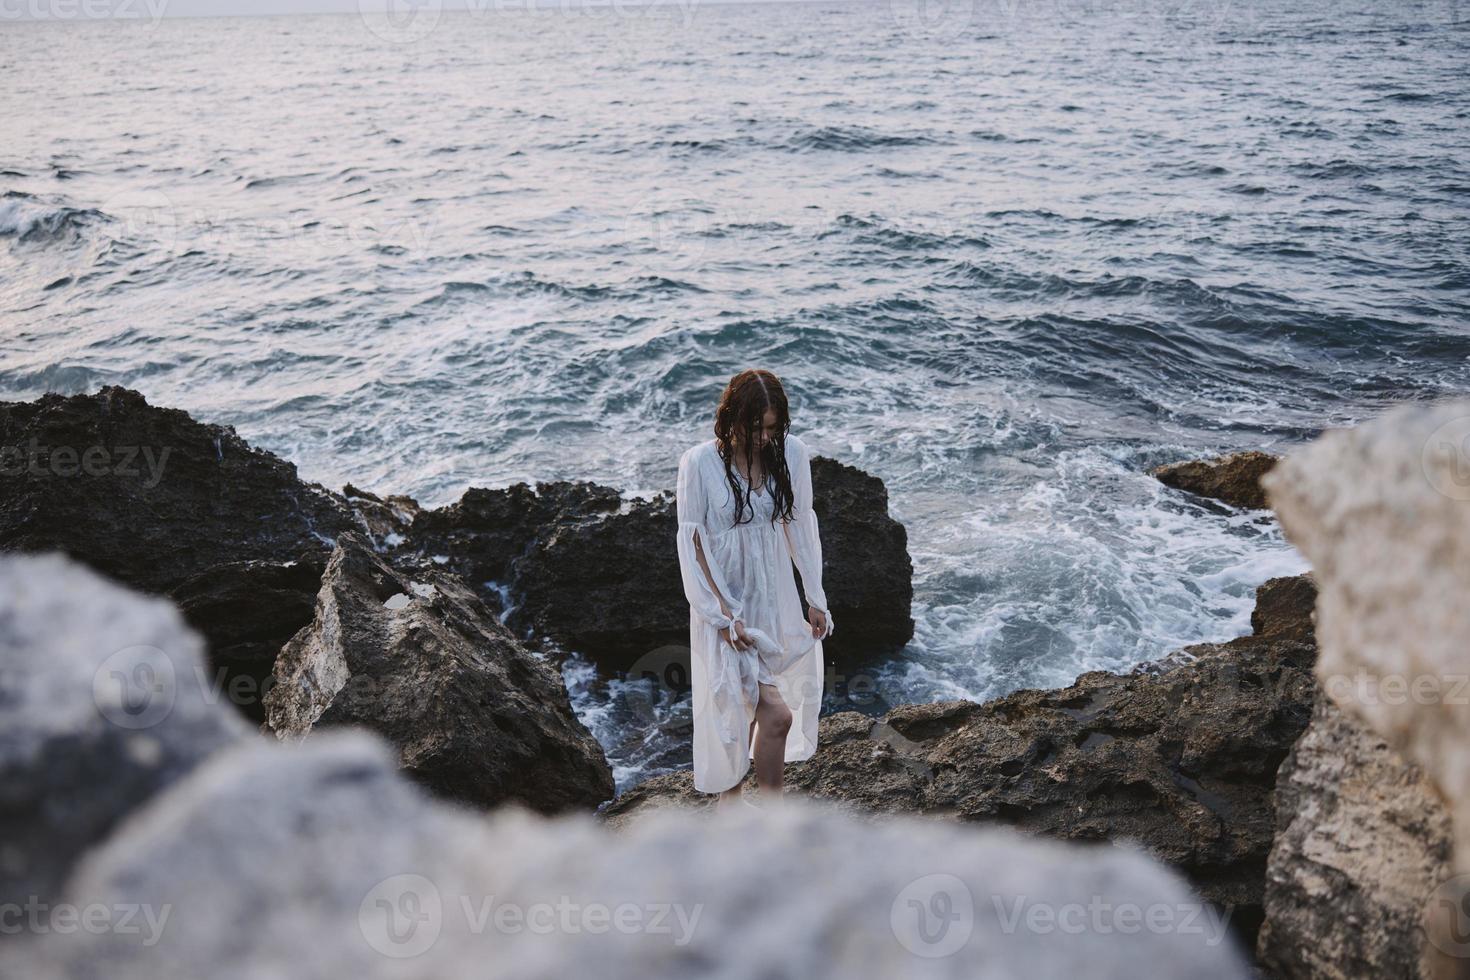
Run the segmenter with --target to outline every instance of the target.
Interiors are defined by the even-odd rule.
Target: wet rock
[[[1259,939],[1259,960],[1281,978],[1297,978],[1432,977],[1432,964],[1425,961],[1422,922],[1426,899],[1449,874],[1451,844],[1449,814],[1422,772],[1326,697],[1318,697],[1311,724],[1282,767],[1277,783],[1277,834],[1268,859],[1265,898],[1265,919]]]
[[[0,557],[0,903],[54,902],[61,883],[79,856],[102,839],[130,811],[189,772],[206,756],[248,732],[236,715],[219,704],[206,682],[201,642],[169,603],[128,592],[60,555]]]
[[[596,522],[621,511],[621,498],[616,490],[587,482],[560,481],[531,485],[521,483],[499,490],[471,488],[456,503],[417,514],[410,528],[414,546],[425,555],[444,559],[443,565],[477,589],[493,610],[502,615],[509,609],[505,594],[512,588],[523,592],[527,585],[517,580],[516,562],[530,550],[567,527]]]
[[[516,484],[506,490],[471,490],[457,503],[416,517],[410,537],[421,555],[447,558],[446,565],[477,586],[486,602],[507,613],[506,623],[522,637],[534,637],[556,648],[578,650],[611,669],[626,670],[654,648],[688,643],[688,605],[683,595],[674,541],[676,529],[673,495],[666,493],[647,501],[624,501],[617,491],[589,483]],[[830,660],[847,664],[897,652],[912,637],[912,570],[903,526],[887,515],[887,492],[880,480],[822,456],[813,460],[815,507],[821,523],[825,564],[824,585],[840,628],[823,646]]]
[[[209,645],[211,682],[224,693],[227,701],[257,723],[264,720],[263,696],[269,688],[276,655],[289,639],[312,621],[326,560],[311,557],[289,562],[246,561],[216,565],[191,577],[172,590],[169,596],[178,604],[188,623],[206,637]]]
[[[278,646],[297,629],[317,590],[308,570],[323,567],[336,535],[358,524],[340,497],[299,479],[294,465],[246,444],[231,427],[199,423],[180,410],[150,406],[139,392],[107,386],[94,395],[47,395],[30,403],[0,403],[0,551],[33,552],[59,550],[133,588],[173,597],[208,641],[212,668],[229,688],[256,691],[241,702],[247,714],[259,718],[259,689]]]
[[[1249,509],[1263,509],[1268,505],[1260,483],[1261,477],[1275,466],[1280,457],[1257,451],[1246,451],[1208,459],[1186,461],[1155,467],[1149,473],[1168,486],[1208,498],[1219,500],[1233,507]]]
[[[848,711],[823,718],[816,755],[786,769],[787,787],[858,813],[922,813],[950,820],[1003,823],[1040,836],[1071,840],[1132,840],[1185,874],[1207,899],[1233,910],[1231,922],[1250,943],[1262,913],[1265,864],[1275,826],[1273,791],[1277,770],[1309,720],[1313,695],[1311,668],[1315,655],[1309,624],[1269,616],[1273,633],[1187,648],[1180,663],[1157,672],[1087,673],[1066,689],[1021,691],[981,704],[959,701],[897,707],[877,720]],[[624,792],[604,809],[606,819],[623,826],[662,806],[703,807],[713,798],[694,791],[688,771],[655,777]],[[1269,595],[1293,586],[1279,582],[1264,590]]]
[[[596,804],[613,795],[613,780],[602,750],[574,714],[560,676],[550,664],[523,648],[456,576],[433,573],[411,580],[384,562],[358,533],[341,534],[323,578],[314,620],[285,646],[277,659],[273,686],[265,698],[267,728],[283,739],[301,739],[321,725],[359,724],[383,734],[399,749],[401,764],[418,780],[446,797],[483,807],[514,801],[543,812]]]
[[[137,933],[108,930],[43,936],[37,958],[64,980],[136,980],[207,976],[227,980],[484,977],[526,980],[594,975],[612,980],[663,980],[742,976],[805,978],[1080,976],[1110,980],[1155,976],[1240,980],[1247,970],[1219,920],[1204,913],[1179,878],[1131,849],[1072,847],[919,820],[872,826],[799,802],[774,814],[749,811],[706,820],[665,813],[619,834],[578,813],[547,821],[512,807],[485,821],[429,803],[393,773],[390,756],[368,732],[332,734],[294,748],[253,744],[224,753],[152,806],[82,867],[69,892],[75,903],[154,910]],[[782,887],[771,888],[771,868],[782,868]]]
[[[5,454],[6,477],[0,480],[0,549],[29,552],[60,550],[133,588],[166,594],[189,578],[217,565],[244,561],[286,562],[310,554],[325,559],[335,535],[356,525],[342,501],[317,485],[302,483],[293,464],[244,443],[231,427],[199,423],[183,411],[150,406],[139,392],[107,386],[94,395],[47,395],[30,403],[0,403],[0,451]]]
[[[423,510],[417,501],[407,495],[393,495],[383,498],[349,484],[342,490],[349,506],[358,517],[377,550],[381,552],[397,550],[406,540],[411,530],[413,522]]]
[[[1256,591],[1256,599],[1251,618],[1253,633],[1258,636],[1313,642],[1315,606],[1317,590],[1310,573],[1299,575],[1274,578],[1262,584]]]

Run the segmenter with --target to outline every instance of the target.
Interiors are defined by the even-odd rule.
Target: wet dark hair
[[[784,523],[792,519],[794,496],[785,456],[785,439],[790,426],[788,402],[783,386],[775,373],[761,369],[748,369],[733,376],[727,384],[718,404],[714,426],[717,450],[724,464],[726,478],[736,503],[733,526],[741,523],[745,507],[750,507],[752,521],[754,510],[748,499],[754,488],[742,490],[731,464],[735,451],[735,433],[742,433],[746,471],[752,473],[757,432],[763,428],[763,418],[768,410],[774,409],[776,416],[775,434],[760,454],[763,473],[775,483],[767,492],[773,493],[772,523],[779,519]]]

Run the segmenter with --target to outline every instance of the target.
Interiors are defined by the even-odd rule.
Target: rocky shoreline
[[[611,672],[687,643],[687,620],[673,551],[648,544],[673,537],[673,495],[630,501],[613,488],[570,481],[472,490],[437,510],[349,486],[339,493],[300,480],[292,464],[249,446],[227,426],[205,424],[117,387],[0,406],[0,553],[62,552],[129,589],[167,601],[139,599],[55,558],[0,558],[21,613],[0,612],[6,671],[0,677],[0,783],[13,788],[0,808],[0,827],[23,846],[0,863],[3,895],[64,895],[80,881],[105,892],[104,854],[118,850],[120,820],[234,745],[239,773],[270,766],[243,746],[276,742],[308,754],[296,793],[324,787],[334,766],[357,767],[411,812],[525,811],[586,817],[613,852],[708,805],[686,771],[653,778],[615,797],[606,757],[572,711],[555,660],[575,649]],[[1257,452],[1161,467],[1154,474],[1168,485],[1244,509],[1287,505],[1285,526],[1314,561],[1315,573],[1262,584],[1248,637],[1188,647],[1128,673],[1089,672],[1064,689],[1019,691],[990,701],[897,706],[879,718],[846,711],[823,718],[818,754],[788,768],[788,785],[857,840],[894,820],[936,834],[1000,833],[1147,856],[1172,868],[1208,903],[1267,977],[1455,976],[1468,960],[1426,951],[1425,903],[1470,849],[1456,846],[1457,775],[1387,723],[1376,705],[1362,712],[1325,684],[1314,609],[1355,616],[1331,548],[1358,533],[1348,517],[1313,538],[1313,514],[1342,494],[1326,475]],[[834,612],[846,627],[829,652],[844,669],[893,654],[913,636],[911,567],[903,527],[888,517],[882,481],[821,456],[813,462]],[[151,623],[153,640],[116,644],[124,676],[188,676],[145,750],[104,724],[47,739],[40,679],[49,668],[102,671],[95,648],[109,617]],[[43,612],[54,620],[92,591],[91,612],[56,637],[18,628]],[[376,760],[390,752],[394,767],[439,803],[422,803]],[[333,728],[370,732],[385,748],[349,749]],[[1443,739],[1458,737],[1458,706],[1443,702]],[[1360,507],[1382,511],[1396,490],[1385,484]],[[1334,659],[1352,631],[1329,633]],[[1334,459],[1348,480],[1362,460]],[[59,975],[89,975],[85,956]],[[92,683],[74,697],[103,706]],[[57,825],[57,800],[76,810]],[[639,575],[619,574],[634,554]]]

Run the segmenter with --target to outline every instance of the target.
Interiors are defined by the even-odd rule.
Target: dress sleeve
[[[794,499],[793,520],[785,525],[785,534],[790,554],[801,576],[803,586],[809,605],[823,612],[827,618],[826,636],[833,632],[834,625],[823,585],[823,562],[818,519],[813,509],[813,495],[809,451],[799,437],[788,435],[787,442],[793,449],[790,460],[790,472]]]
[[[704,486],[691,448],[680,458],[676,488],[676,508],[678,523],[677,546],[684,592],[688,601],[697,614],[719,629],[729,626],[742,615],[741,604],[730,593],[718,564],[707,545],[704,549],[705,557],[716,586],[730,608],[731,615],[725,616],[719,599],[700,565],[696,548],[696,539],[708,542],[709,535],[704,523],[706,503]]]

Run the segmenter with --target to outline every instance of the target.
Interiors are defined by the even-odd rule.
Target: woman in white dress
[[[780,800],[784,763],[808,759],[815,751],[823,682],[822,640],[835,628],[822,583],[822,555],[816,515],[813,510],[809,452],[801,438],[789,433],[788,403],[779,379],[769,371],[754,369],[733,376],[717,405],[713,437],[686,450],[680,458],[677,483],[678,551],[684,591],[691,608],[690,626],[694,780],[697,791],[720,794],[721,806],[740,801],[740,783],[753,761],[762,799]],[[800,573],[810,610],[804,617],[791,563]]]

